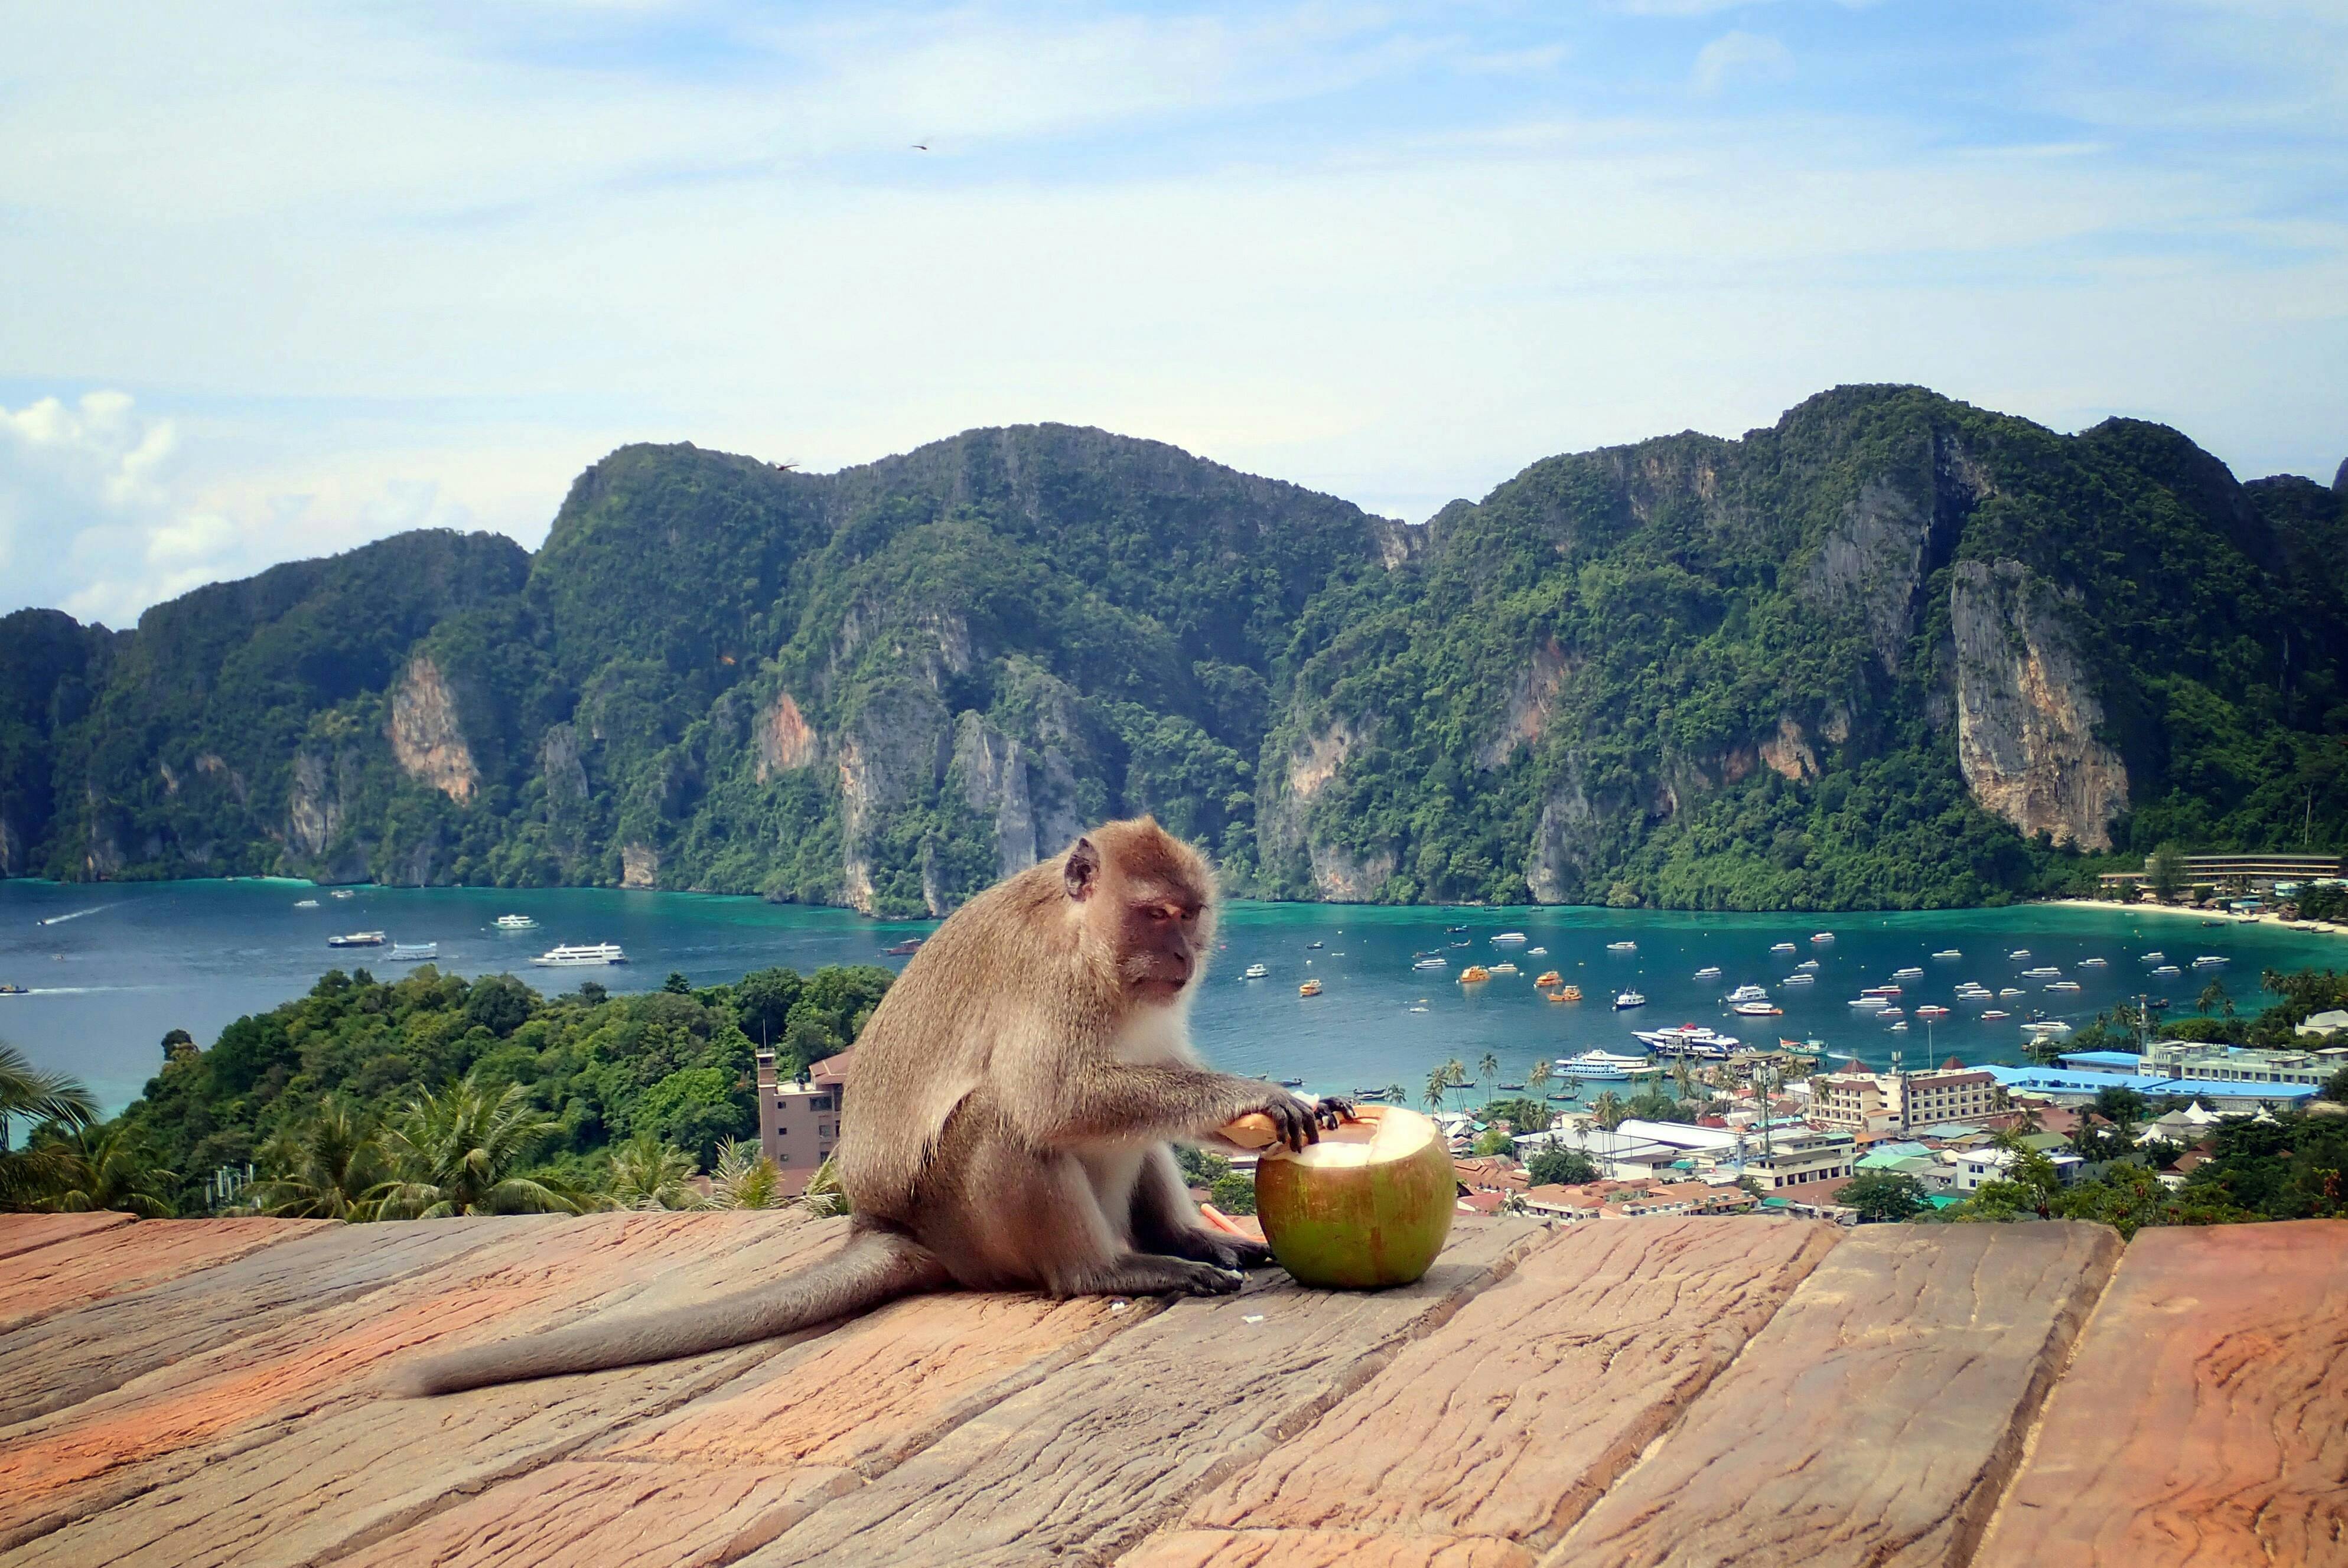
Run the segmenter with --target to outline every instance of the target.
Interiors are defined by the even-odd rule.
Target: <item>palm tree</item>
[[[1680,1100],[1684,1102],[1694,1099],[1694,1076],[1685,1058],[1682,1057],[1674,1060],[1672,1075]]]
[[[1407,1090],[1399,1082],[1394,1082],[1385,1087],[1381,1098],[1387,1103],[1398,1106],[1407,1105]]]
[[[175,1212],[169,1192],[176,1175],[160,1165],[140,1132],[118,1122],[104,1128],[79,1127],[52,1146],[57,1151],[60,1169],[36,1206],[51,1212],[121,1211],[149,1218],[167,1217]]]
[[[1616,1130],[1628,1116],[1627,1107],[1620,1096],[1611,1089],[1601,1092],[1591,1103],[1590,1108],[1593,1119],[1600,1127],[1611,1132]]]
[[[2197,1009],[2205,1016],[2213,1015],[2221,1006],[2230,1017],[2234,1010],[2230,995],[2220,979],[2213,979],[2201,991],[2197,1001]]]
[[[689,1183],[696,1165],[691,1155],[666,1143],[649,1131],[640,1131],[633,1137],[611,1148],[607,1194],[616,1207],[632,1210],[685,1210],[705,1206],[701,1195]]]
[[[0,1040],[0,1209],[33,1204],[63,1174],[62,1158],[54,1144],[26,1150],[14,1149],[11,1123],[20,1119],[31,1125],[55,1122],[70,1130],[88,1126],[97,1119],[97,1102],[86,1086],[65,1075],[37,1071],[19,1049]]]
[[[849,1214],[850,1206],[839,1173],[836,1156],[828,1156],[812,1175],[799,1199],[800,1204],[811,1214],[819,1217],[833,1217]]]
[[[1422,1101],[1431,1110],[1439,1111],[1444,1107],[1446,1094],[1450,1087],[1450,1072],[1447,1065],[1431,1069]]]
[[[1584,1081],[1577,1074],[1569,1073],[1564,1081],[1564,1091],[1570,1098],[1578,1101],[1584,1087]]]
[[[355,1222],[375,1218],[375,1201],[368,1195],[383,1183],[384,1171],[381,1149],[373,1132],[345,1101],[331,1099],[323,1103],[314,1120],[297,1134],[287,1131],[271,1141],[262,1153],[265,1166],[284,1173],[256,1183],[247,1199],[256,1213],[277,1217],[330,1219]]]
[[[780,1170],[754,1140],[728,1139],[720,1143],[712,1173],[713,1191],[708,1204],[714,1208],[762,1210],[778,1207],[782,1202]]]
[[[1496,1079],[1499,1065],[1496,1055],[1488,1050],[1479,1060],[1478,1065],[1482,1078],[1488,1082]]]
[[[1529,1089],[1537,1093],[1541,1092],[1552,1076],[1552,1068],[1550,1060],[1545,1057],[1537,1061],[1528,1073],[1527,1082]]]
[[[510,1085],[494,1098],[469,1075],[438,1095],[427,1090],[380,1137],[393,1176],[369,1195],[383,1218],[412,1218],[537,1212],[577,1213],[588,1204],[585,1196],[558,1180],[520,1174],[523,1163],[556,1130],[554,1119],[527,1103],[520,1085]]]

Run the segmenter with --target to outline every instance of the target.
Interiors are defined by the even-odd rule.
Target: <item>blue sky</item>
[[[0,1],[0,610],[50,603],[117,624],[192,584],[420,525],[496,528],[534,546],[576,471],[622,441],[682,439],[829,469],[980,425],[1055,418],[1155,437],[1416,520],[1548,454],[1691,427],[1733,436],[1839,382],[1906,380],[2069,430],[2122,412],[2179,426],[2248,477],[2283,469],[2329,477],[2348,447],[2348,11],[2310,0],[2138,0],[2127,5],[1670,0],[1564,5],[884,7],[680,3],[55,6]]]

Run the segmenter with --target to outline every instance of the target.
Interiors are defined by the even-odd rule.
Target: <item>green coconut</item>
[[[1262,1156],[1256,1174],[1257,1214],[1278,1262],[1301,1283],[1323,1287],[1371,1289],[1410,1284],[1426,1273],[1447,1241],[1455,1210],[1455,1170],[1440,1130],[1430,1119],[1405,1108],[1363,1106],[1359,1120],[1342,1124],[1300,1153],[1274,1152]]]

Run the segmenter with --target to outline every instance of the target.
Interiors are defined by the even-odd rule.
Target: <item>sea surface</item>
[[[2269,1002],[2260,972],[2348,961],[2348,937],[2156,913],[2034,905],[2006,909],[1871,915],[1627,913],[1593,908],[1444,909],[1235,903],[1195,1009],[1193,1035],[1211,1061],[1233,1071],[1302,1080],[1316,1092],[1404,1084],[1416,1103],[1431,1069],[1456,1058],[1479,1081],[1477,1099],[1540,1060],[1595,1048],[1635,1051],[1632,1030],[1695,1021],[1757,1042],[1822,1040],[1835,1057],[1910,1063],[2022,1061],[2020,1020],[2031,1010],[2081,1022],[2139,993],[2169,998],[2179,1014],[2214,975],[2240,1008]],[[438,942],[441,968],[469,976],[511,971],[545,991],[594,980],[614,992],[657,989],[672,970],[698,985],[786,964],[805,972],[831,962],[902,965],[881,949],[932,924],[877,922],[843,911],[772,905],[752,898],[613,890],[356,889],[353,897],[291,881],[211,881],[102,886],[0,881],[0,979],[31,994],[0,997],[0,1034],[44,1068],[68,1071],[118,1109],[161,1061],[160,1040],[173,1027],[208,1045],[238,1015],[267,1009],[306,990],[325,970],[397,971],[381,950],[334,951],[328,934],[378,928],[401,943]],[[1897,1034],[1845,1005],[1909,965],[1925,971],[1902,985],[1912,1027]],[[619,942],[633,961],[624,968],[534,969],[528,960],[556,943]],[[1768,986],[1783,1017],[1731,1018],[1720,999],[1743,982]],[[1580,986],[1585,999],[1550,1004],[1535,990],[1533,978],[1548,968]],[[1463,987],[1454,977],[1469,962],[1510,958],[1518,975]],[[1993,1004],[1958,1005],[1957,981],[2025,992]],[[2019,972],[2058,965],[2082,989],[2051,994]],[[2141,955],[2162,949],[2185,973],[2153,979]],[[1818,959],[1818,980],[1800,989],[1781,982],[1800,959]],[[1930,1028],[1911,1018],[1918,1004],[1935,1000],[1956,1010]],[[502,933],[491,925],[504,912],[532,916],[538,927]],[[1613,997],[1632,986],[1650,1000],[1618,1013]],[[1415,954],[1437,952],[1447,970],[1416,970]],[[1518,930],[1528,943],[1505,953],[1489,939]],[[2194,971],[2196,955],[2219,955],[2225,968]],[[1323,995],[1301,998],[1302,980],[1323,983]],[[1271,972],[1249,981],[1242,970],[1261,961]],[[1719,966],[1718,979],[1696,980],[1703,966]],[[1636,952],[1608,951],[1608,943],[1636,943]]]

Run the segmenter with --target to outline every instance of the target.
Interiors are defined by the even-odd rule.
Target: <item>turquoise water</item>
[[[1506,1081],[1520,1081],[1533,1061],[1591,1049],[1632,1050],[1629,1031],[1688,1021],[1712,1024],[1755,1042],[1820,1039],[1833,1053],[1880,1065],[1898,1048],[1910,1060],[2020,1061],[2020,1019],[2032,1008],[2076,1021],[2145,990],[2189,1009],[2208,973],[2147,980],[2137,956],[2157,948],[2181,967],[2204,952],[2231,960],[2219,975],[2244,1009],[2264,1004],[2260,970],[2338,966],[2348,958],[2348,938],[2250,925],[2200,926],[2192,917],[2050,907],[1868,916],[1672,914],[1575,908],[1443,910],[1240,903],[1226,910],[1220,952],[1195,1006],[1194,1035],[1211,1061],[1234,1071],[1303,1079],[1317,1091],[1403,1083],[1416,1098],[1432,1067],[1457,1057],[1489,1089],[1478,1063],[1489,1051]],[[33,994],[0,998],[0,1033],[43,1066],[75,1072],[114,1108],[135,1095],[160,1062],[160,1038],[177,1026],[208,1044],[229,1020],[297,996],[331,967],[396,972],[379,949],[339,954],[324,947],[327,934],[381,927],[398,942],[438,942],[441,968],[469,975],[511,970],[541,989],[567,989],[590,978],[615,991],[656,989],[673,969],[707,985],[771,964],[899,963],[880,949],[927,927],[743,898],[601,890],[361,889],[345,901],[299,883],[241,881],[88,886],[0,881],[0,976]],[[1849,1009],[1846,1000],[1909,964],[1926,970],[1900,999],[1955,1007],[1952,1018],[1898,1035]],[[625,968],[574,971],[533,970],[527,959],[556,943],[620,942],[634,960]],[[1467,962],[1503,957],[1488,938],[1515,929],[1549,955],[1507,954],[1524,972],[1468,989],[1452,979]],[[1966,979],[2029,993],[1996,1003],[2014,1018],[1984,1022],[1950,993]],[[1769,986],[1783,1018],[1730,1019],[1719,998],[1746,981]],[[1531,978],[1550,967],[1585,991],[1581,1004],[1550,1004],[1536,993]],[[2076,995],[2048,994],[2018,972],[2052,963],[2083,986]],[[1821,962],[1818,983],[1799,989],[1778,984],[1799,959]],[[1435,948],[1452,960],[1450,971],[1413,971],[1413,952]],[[1637,1012],[1616,1013],[1610,1000],[1626,984],[1651,998]],[[537,930],[504,934],[490,922],[507,911],[535,917]],[[1296,995],[1307,977],[1323,980],[1321,997]],[[1267,979],[1241,979],[1251,962],[1267,965]],[[1634,955],[1605,951],[1617,939],[1637,942]],[[1717,981],[1692,978],[1705,964],[1723,968]],[[2087,957],[2107,958],[2107,969],[2076,968]],[[1831,947],[1807,940],[1820,929],[1838,934]],[[1928,957],[1952,947],[1962,961]]]

